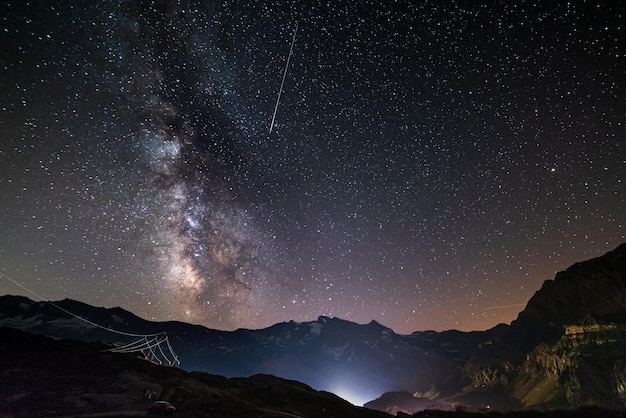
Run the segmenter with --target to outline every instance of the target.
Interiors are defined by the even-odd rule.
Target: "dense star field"
[[[542,282],[575,262],[600,255],[626,240],[626,28],[623,4],[611,1],[294,1],[15,1],[0,3],[0,274],[0,293],[32,295],[5,276],[47,299],[75,298],[99,306],[121,306],[149,319],[186,321],[220,329],[259,328],[284,320],[311,320],[324,314],[364,323],[373,319],[402,333],[428,329],[478,330],[513,320]]]

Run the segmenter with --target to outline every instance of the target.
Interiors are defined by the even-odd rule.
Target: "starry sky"
[[[325,315],[363,323],[375,320],[401,333],[431,329],[479,330],[512,321],[542,283],[573,263],[604,254],[626,240],[626,28],[623,4],[611,1],[392,1],[362,0],[260,1],[3,0],[0,6],[0,272],[44,298],[56,300],[68,297],[99,306],[120,306],[150,320],[181,320],[219,329],[259,328],[287,320],[306,321]],[[0,276],[0,293],[34,295]]]

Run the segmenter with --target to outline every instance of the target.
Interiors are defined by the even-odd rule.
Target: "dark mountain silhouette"
[[[577,323],[590,316],[600,321],[613,322],[626,322],[626,243],[601,257],[574,264],[566,270],[556,274],[555,280],[546,280],[542,287],[529,301],[525,308],[512,323],[507,334],[508,340],[525,351],[530,350],[541,342],[555,342],[563,335],[565,326]]]
[[[461,404],[476,410],[488,405],[498,409],[537,408],[571,408],[589,404],[623,409],[626,398],[626,243],[603,256],[574,265],[544,284],[529,301],[526,307],[510,325],[501,324],[487,331],[468,332],[450,331],[443,332],[423,331],[401,336],[374,321],[361,325],[335,318],[319,317],[316,321],[297,323],[292,321],[257,330],[218,331],[178,322],[148,322],[120,308],[103,309],[66,299],[55,303],[64,309],[105,327],[133,333],[167,332],[173,349],[179,356],[182,369],[201,371],[228,377],[268,374],[303,382],[319,390],[327,390],[361,402],[376,398],[385,392],[408,392],[417,402],[402,398],[403,405],[438,405],[443,408],[458,408]],[[102,341],[119,344],[129,342],[123,337],[82,322],[45,302],[34,302],[24,297],[0,296],[0,324],[36,333],[84,341]],[[385,410],[395,407],[378,400],[370,406]],[[383,399],[400,399],[388,395]]]

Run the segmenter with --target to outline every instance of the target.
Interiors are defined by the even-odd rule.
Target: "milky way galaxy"
[[[220,329],[258,328],[293,319],[303,322],[324,314],[363,323],[375,320],[403,333],[427,329],[482,329],[513,320],[542,282],[575,262],[603,254],[625,241],[626,203],[623,190],[626,171],[626,55],[623,7],[614,2],[504,2],[372,1],[338,2],[141,1],[119,0],[92,2],[46,0],[1,3],[0,145],[0,271],[48,299],[72,298],[100,306],[120,306],[152,320],[181,320]],[[9,281],[0,281],[0,293],[25,293]],[[273,116],[278,95],[281,106]]]
[[[132,55],[132,67],[144,69],[140,74],[128,69],[133,78],[128,99],[133,106],[130,126],[135,127],[125,140],[137,146],[138,165],[143,168],[142,179],[150,184],[134,205],[147,209],[147,213],[137,212],[138,220],[154,224],[146,231],[148,239],[147,248],[162,275],[157,284],[176,309],[172,314],[179,317],[183,311],[185,320],[201,323],[208,318],[229,328],[245,326],[267,304],[262,295],[271,286],[264,271],[263,237],[256,231],[246,209],[233,201],[234,195],[244,180],[243,160],[234,153],[228,118],[219,108],[217,101],[213,60],[220,58],[195,45],[191,30],[191,22],[180,7],[163,5],[135,11],[139,17],[127,38],[136,42],[129,42],[128,53]]]

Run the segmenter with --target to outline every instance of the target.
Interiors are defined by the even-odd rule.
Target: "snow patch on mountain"
[[[347,342],[346,344],[340,347],[331,347],[324,345],[324,351],[330,354],[334,357],[336,361],[339,361],[343,355],[346,350],[350,347],[350,342]],[[351,358],[353,353],[350,353],[350,357],[346,360],[350,361]]]
[[[323,325],[318,322],[311,322],[310,324],[309,322],[310,329],[309,333],[318,336],[320,336]]]

